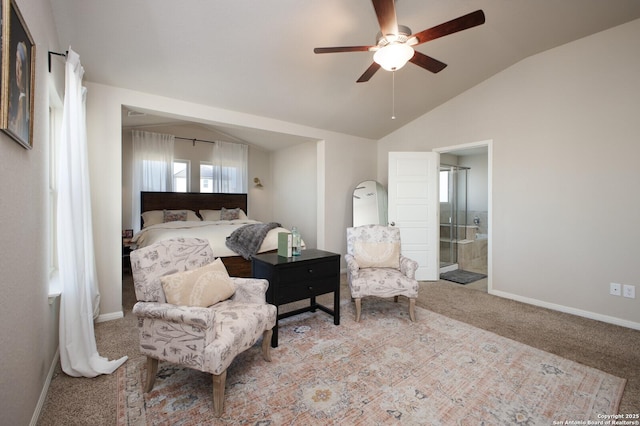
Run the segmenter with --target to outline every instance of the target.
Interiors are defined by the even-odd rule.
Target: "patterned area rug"
[[[350,424],[469,425],[486,424],[550,425],[555,421],[598,420],[598,414],[616,414],[625,384],[625,380],[417,307],[416,323],[409,322],[406,299],[395,305],[392,300],[365,299],[361,323],[355,323],[352,303],[347,298],[342,304],[343,313],[340,326],[333,325],[332,318],[322,312],[306,313],[280,321],[279,347],[272,349],[272,363],[262,360],[259,344],[237,357],[228,370],[224,414],[219,420],[212,416],[212,382],[211,375],[161,362],[154,389],[146,396],[142,391],[146,366],[143,357],[130,360],[118,370],[118,425],[194,425],[209,424],[232,425],[309,425]]]

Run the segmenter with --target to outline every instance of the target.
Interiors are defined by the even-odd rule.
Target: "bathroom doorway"
[[[465,287],[487,291],[491,289],[491,156],[492,152],[490,140],[476,143],[436,149],[440,154],[440,274],[455,271],[465,271],[478,274],[483,274],[488,277],[477,283],[464,284]]]

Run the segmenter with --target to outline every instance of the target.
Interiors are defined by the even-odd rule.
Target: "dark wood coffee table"
[[[314,312],[319,309],[333,316],[335,325],[339,325],[340,321],[340,254],[314,249],[302,250],[301,256],[287,257],[282,257],[274,253],[257,254],[252,257],[252,276],[269,280],[269,286],[266,296],[267,302],[274,305],[278,308],[277,320],[310,311]],[[279,313],[279,305],[310,298],[310,305],[306,307],[282,314]],[[330,292],[334,292],[334,305],[332,310],[316,302],[316,297]],[[278,346],[278,325],[276,320],[271,343],[273,348]]]

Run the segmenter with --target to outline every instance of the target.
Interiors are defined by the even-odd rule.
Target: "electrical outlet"
[[[626,298],[635,298],[635,286],[631,285],[623,285],[623,296]]]
[[[621,295],[621,284],[617,283],[610,283],[610,295],[619,296]]]

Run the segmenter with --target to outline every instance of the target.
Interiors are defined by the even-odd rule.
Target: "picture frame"
[[[2,68],[0,73],[1,77],[0,128],[26,149],[31,149],[33,145],[33,133],[36,47],[32,37],[17,5],[15,0],[0,0],[2,8],[2,49],[1,58]]]
[[[126,229],[122,231],[122,235],[123,239],[129,239],[133,238],[133,229]]]
[[[0,128],[2,128],[2,117],[4,117],[4,101],[5,97],[4,90],[4,82],[6,78],[4,74],[5,66],[4,52],[8,50],[5,44],[9,38],[5,32],[8,27],[6,26],[7,19],[6,13],[8,9],[6,5],[8,4],[9,0],[0,0]]]

